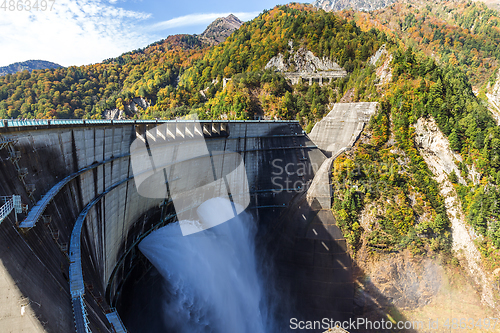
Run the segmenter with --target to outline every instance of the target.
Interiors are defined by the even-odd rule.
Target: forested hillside
[[[322,117],[327,109],[328,103],[338,101],[342,96],[346,80],[335,81],[334,86],[321,88],[316,85],[304,85],[290,86],[280,74],[262,71],[271,58],[281,53],[288,57],[289,41],[294,41],[294,48],[304,47],[313,52],[316,56],[334,59],[350,72],[356,71],[366,66],[366,61],[385,41],[385,35],[374,31],[362,32],[354,22],[340,19],[337,15],[316,10],[309,6],[291,5],[275,8],[262,14],[255,19],[245,24],[222,44],[208,51],[204,58],[196,63],[181,76],[178,90],[184,91],[188,97],[186,102],[198,110],[201,117],[209,117],[235,119],[253,119],[254,115],[262,113],[272,118],[285,119],[299,119],[306,125]],[[208,101],[202,105],[196,105],[200,96],[198,92],[205,89]],[[234,77],[226,90],[221,89],[221,82],[224,77]],[[180,101],[169,99],[170,106],[176,105]]]
[[[262,72],[268,60],[280,52],[286,53],[287,43],[292,39],[298,47],[303,46],[320,57],[325,56],[335,59],[350,72],[363,68],[367,59],[385,40],[385,35],[376,31],[363,32],[354,23],[340,18],[335,14],[318,11],[311,6],[292,5],[275,8],[246,23],[222,44],[208,49],[196,36],[173,36],[141,50],[132,51],[114,59],[109,59],[100,64],[60,69],[20,73],[0,78],[0,118],[99,118],[106,109],[122,109],[135,97],[144,97],[152,106],[147,110],[140,111],[136,116],[146,118],[156,117],[169,118],[195,111],[203,118],[253,119],[254,115],[259,114],[274,118],[294,119],[298,117],[307,125],[322,117],[329,103],[339,100],[346,82],[341,81],[334,83],[342,89],[325,88],[322,94],[317,93],[322,88],[305,86],[292,87],[278,74]],[[234,76],[234,80],[225,91],[221,81]]]
[[[367,241],[373,246],[390,250],[410,246],[416,250],[431,238],[422,235],[436,234],[436,230],[448,225],[443,203],[439,197],[437,184],[430,178],[431,174],[416,149],[414,125],[419,117],[432,116],[448,139],[453,150],[461,154],[465,163],[457,163],[462,177],[467,180],[467,185],[458,183],[455,173],[449,176],[459,196],[468,221],[475,231],[477,245],[490,267],[500,267],[500,208],[499,203],[500,167],[500,130],[488,109],[484,91],[496,76],[500,57],[500,14],[480,3],[446,1],[430,4],[425,1],[410,1],[369,13],[348,11],[338,12],[342,17],[354,20],[365,32],[379,26],[393,43],[392,81],[384,91],[382,112],[372,119],[370,129],[373,135],[370,141],[361,143],[354,152],[336,160],[339,173],[335,173],[337,181],[362,184],[379,179],[388,179],[392,189],[373,193],[364,186],[359,192],[348,188],[339,192],[335,207],[345,224],[344,229],[352,235],[353,244],[361,246],[362,229],[359,224],[362,210],[368,208],[385,212],[375,225],[380,227],[366,235]],[[423,223],[421,218],[430,215],[427,207],[415,200],[414,188],[421,188],[430,202],[436,216]],[[346,166],[367,165],[376,161],[380,168],[372,168],[360,174],[345,172]],[[388,193],[406,193],[386,209],[382,208]],[[436,242],[430,241],[431,248],[441,248],[437,244],[446,245],[446,233]],[[475,170],[479,171],[480,184],[474,184],[469,176]],[[400,227],[396,227],[387,221],[400,220]],[[407,229],[407,223],[415,223],[415,228]],[[400,163],[406,159],[409,163]]]
[[[458,1],[445,1],[433,2],[418,0],[410,0],[396,3],[388,7],[368,13],[348,11],[338,13],[348,19],[355,19],[357,24],[364,30],[368,30],[374,27],[380,28],[391,36],[400,39],[407,45],[423,51],[429,56],[434,57],[440,64],[457,66],[470,77],[471,84],[478,89],[484,86],[493,75],[493,71],[498,67],[500,56],[500,12],[490,9],[482,2]]]
[[[130,103],[133,97],[144,97],[151,101],[162,87],[175,85],[178,76],[182,69],[190,66],[192,62],[202,56],[205,45],[195,38],[188,35],[173,36],[153,44],[144,49],[132,51],[114,59],[110,59],[98,64],[86,66],[41,70],[36,70],[31,73],[24,71],[16,74],[0,77],[0,118],[100,118],[103,111],[116,108],[123,108],[124,104]]]
[[[444,200],[440,197],[438,184],[432,179],[432,174],[426,166],[416,147],[414,125],[419,118],[432,116],[449,140],[452,149],[462,154],[465,162],[458,165],[464,179],[469,179],[467,185],[458,184],[456,176],[452,180],[463,201],[469,220],[478,233],[485,237],[485,248],[491,249],[500,245],[500,224],[498,220],[498,192],[497,187],[500,183],[500,131],[488,110],[474,94],[466,76],[453,66],[440,67],[431,59],[420,53],[416,53],[410,48],[396,48],[393,53],[393,80],[380,100],[382,106],[380,112],[372,118],[369,129],[370,136],[361,141],[353,151],[342,156],[335,161],[334,180],[338,187],[334,206],[345,233],[354,247],[359,246],[362,232],[359,222],[361,212],[366,206],[381,213],[373,227],[373,231],[366,235],[368,243],[373,246],[391,251],[409,246],[419,253],[427,242],[433,250],[446,250],[449,245],[449,223],[445,213]],[[481,184],[477,186],[467,177],[473,166],[482,176]],[[380,179],[384,185],[383,189],[366,184],[380,184]]]

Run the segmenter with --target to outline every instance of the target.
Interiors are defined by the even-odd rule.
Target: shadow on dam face
[[[351,260],[346,250],[346,244],[330,210],[325,210],[316,202],[308,203],[306,199],[306,189],[325,157],[317,148],[307,148],[308,137],[298,138],[297,151],[267,150],[273,146],[283,146],[283,139],[278,137],[284,130],[279,128],[264,135],[273,138],[263,144],[261,153],[252,158],[259,161],[256,179],[251,181],[253,189],[251,204],[247,210],[252,216],[258,226],[255,238],[255,251],[258,265],[257,269],[263,288],[262,308],[268,309],[271,323],[267,322],[265,332],[279,332],[302,331],[293,327],[293,319],[306,321],[322,320],[345,321],[352,317],[354,291]],[[125,325],[130,332],[180,332],[178,328],[174,328],[165,321],[166,304],[175,301],[175,292],[166,280],[144,255],[139,254],[115,301],[118,310]],[[306,332],[321,332],[325,329],[311,330]],[[203,332],[213,332],[208,326]],[[245,160],[251,158],[243,154]],[[243,305],[246,299],[240,299]]]

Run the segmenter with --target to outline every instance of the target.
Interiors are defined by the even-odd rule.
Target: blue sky
[[[52,10],[36,11],[0,9],[0,66],[4,66],[15,62],[36,59],[51,61],[65,66],[90,64],[100,62],[104,59],[117,56],[124,52],[143,47],[153,42],[174,34],[184,33],[195,34],[202,33],[206,26],[216,18],[233,13],[244,21],[252,19],[265,9],[269,9],[280,3],[270,0],[261,0],[234,2],[230,1],[219,1],[209,2],[197,0],[182,1],[136,0],[54,0],[47,3],[49,9],[52,5]],[[32,5],[38,0],[30,0]],[[24,4],[29,0],[22,0]]]

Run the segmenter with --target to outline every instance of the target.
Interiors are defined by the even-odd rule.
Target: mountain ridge
[[[398,0],[317,0],[313,2],[313,6],[322,9],[326,11],[337,11],[345,9],[350,9],[362,11],[370,11],[378,9],[383,8],[396,2]]]
[[[12,74],[26,70],[30,72],[34,70],[44,69],[57,68],[62,68],[63,66],[49,61],[39,60],[28,60],[26,61],[13,63],[6,66],[0,67],[0,76],[6,75],[8,74]]]
[[[316,7],[323,10],[328,11],[338,11],[346,9],[349,9],[361,11],[371,11],[384,8],[389,6],[395,3],[402,2],[397,0],[315,0],[312,4]],[[500,0],[471,0],[474,2],[478,2],[486,4],[490,8],[496,10],[500,10]]]
[[[123,64],[132,60],[129,60],[142,54],[147,56],[153,53],[164,52],[168,50],[176,49],[185,51],[190,50],[199,50],[220,44],[244,23],[235,16],[231,14],[226,17],[219,17],[209,24],[202,34],[182,34],[170,35],[163,39],[150,44],[144,47],[126,52],[116,57],[103,60],[102,62],[107,64],[112,63]]]

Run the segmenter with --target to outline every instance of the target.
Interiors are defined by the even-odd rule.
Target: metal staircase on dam
[[[18,162],[21,158],[21,152],[16,150],[15,150],[14,146],[17,141],[13,139],[4,137],[0,135],[0,150],[4,149],[8,149],[8,156],[7,160],[13,164],[17,171],[19,180],[21,181],[30,199],[34,201],[33,195],[36,189],[35,184],[27,184],[25,181],[25,177],[27,176],[28,172],[27,168],[23,167],[24,168],[20,167]]]
[[[72,301],[75,323],[76,332],[81,333],[92,333],[90,326],[83,296],[78,296],[80,297],[73,298]]]
[[[124,325],[119,316],[116,310],[113,311],[113,312],[106,314],[106,317],[113,327],[115,332],[118,333],[126,333],[127,331],[124,327]]]
[[[19,195],[13,195],[12,197],[6,196],[4,196],[0,197],[1,200],[3,200],[4,204],[0,209],[0,223],[2,223],[5,218],[14,210],[16,215],[16,222],[17,220],[17,214],[23,213],[24,209],[21,200],[21,196]]]
[[[14,143],[14,140],[10,139],[6,139],[0,136],[0,150],[5,148],[9,145]]]

